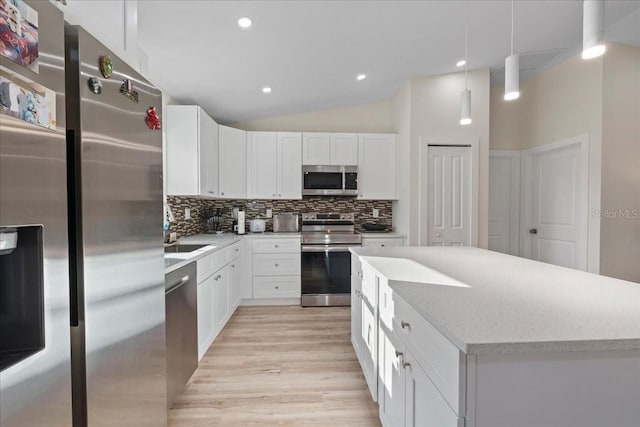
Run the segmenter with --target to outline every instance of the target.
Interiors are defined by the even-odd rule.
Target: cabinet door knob
[[[274,263],[275,267],[279,267],[279,264],[276,263],[275,265]]]
[[[272,194],[272,197],[275,197],[276,195],[277,194]]]
[[[537,234],[537,231],[539,231],[535,228],[533,228],[529,230],[529,233],[532,234]]]
[[[410,324],[408,322],[402,321],[401,322],[401,327],[402,329],[409,328],[410,328]]]
[[[412,366],[411,365],[410,363],[405,361],[403,357],[402,364],[402,366],[405,370],[408,367]]]
[[[275,286],[275,289],[279,289],[279,286]]]
[[[385,247],[385,244],[381,244],[381,247]]]
[[[221,192],[221,195],[225,195],[225,193],[223,192]]]
[[[280,194],[278,194],[278,197],[282,197],[282,195]]]
[[[279,248],[279,245],[275,244],[274,246],[275,248]]]
[[[396,357],[399,358],[403,356],[403,353],[397,350],[395,352]]]
[[[235,268],[235,264],[232,264],[231,267],[234,268]]]

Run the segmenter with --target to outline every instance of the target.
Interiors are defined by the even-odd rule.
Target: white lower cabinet
[[[229,283],[229,279],[228,274],[229,266],[225,266],[214,275],[214,290],[213,294],[214,304],[214,324],[217,336],[221,330],[222,330],[230,314]]]
[[[243,260],[241,248],[243,247],[239,242],[210,253],[197,261],[198,290],[197,294],[198,356],[200,360],[222,330],[242,299],[243,285],[241,264]]]
[[[466,404],[464,397],[466,388],[465,381],[466,365],[464,355],[429,323],[419,315],[388,286],[388,280],[364,261],[363,264],[352,270],[352,284],[362,277],[361,290],[355,291],[360,309],[360,317],[352,320],[352,328],[360,328],[360,339],[354,339],[354,347],[373,399],[378,401],[380,419],[384,427],[463,427]]]
[[[257,300],[272,299],[270,300],[301,298],[301,266],[300,239],[299,235],[289,237],[253,237],[252,242],[252,271],[253,299]]]
[[[197,290],[197,316],[198,338],[198,357],[199,361],[203,357],[211,343],[215,340],[214,312],[214,277],[213,275],[198,283]]]

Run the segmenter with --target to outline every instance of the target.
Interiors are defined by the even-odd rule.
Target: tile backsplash
[[[355,212],[356,229],[362,231],[361,224],[367,222],[376,222],[386,224],[390,229],[392,222],[392,201],[386,200],[358,200],[354,198],[340,197],[320,197],[306,196],[301,200],[215,200],[177,196],[168,196],[167,201],[175,217],[176,221],[171,224],[171,230],[177,232],[178,237],[210,232],[204,220],[204,212],[208,209],[222,209],[222,231],[228,232],[232,231],[232,218],[231,211],[234,206],[242,206],[246,213],[246,230],[249,230],[249,220],[260,217],[266,220],[266,230],[271,232],[273,226],[271,218],[266,218],[266,209],[272,209],[273,214],[289,212],[300,214],[304,212]],[[185,207],[190,209],[191,219],[185,220]],[[374,208],[379,210],[379,217],[374,219],[371,212]]]

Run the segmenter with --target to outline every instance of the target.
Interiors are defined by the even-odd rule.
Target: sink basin
[[[167,246],[164,248],[164,252],[167,253],[186,253],[194,251],[202,248],[208,245],[195,245],[183,244],[179,244],[177,245]]]

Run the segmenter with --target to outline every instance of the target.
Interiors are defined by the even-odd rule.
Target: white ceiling
[[[161,88],[181,102],[199,104],[217,120],[228,123],[259,118],[384,100],[392,96],[403,81],[412,77],[456,72],[455,62],[464,56],[464,16],[466,3],[462,1],[138,1],[139,44],[149,57],[149,77]],[[515,50],[523,55],[521,65],[523,79],[580,50],[582,34],[582,1],[515,1]],[[504,58],[509,54],[510,1],[469,1],[469,65],[471,69],[492,67],[492,82],[500,82]],[[607,40],[640,45],[640,1],[606,1]],[[248,31],[238,28],[237,19],[248,15],[254,22]],[[354,77],[365,72],[369,78],[358,83]],[[273,93],[266,95],[260,91],[263,86],[273,87]]]

